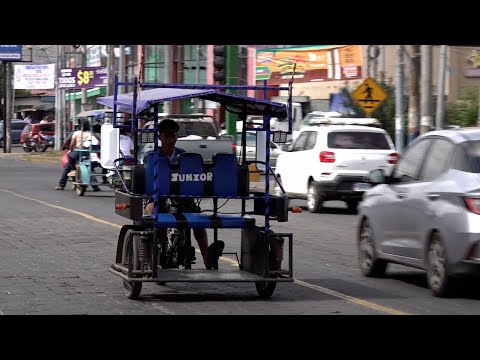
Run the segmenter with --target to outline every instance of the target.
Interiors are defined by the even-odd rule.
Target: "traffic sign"
[[[354,91],[353,90],[352,97],[361,108],[368,114],[370,114],[378,108],[382,103],[386,99],[387,95],[377,82],[373,78],[369,77]]]

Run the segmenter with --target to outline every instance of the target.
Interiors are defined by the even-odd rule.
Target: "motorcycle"
[[[38,152],[45,152],[49,147],[54,148],[54,136],[45,134],[40,132],[38,135],[35,135],[33,140],[34,142],[35,151]]]

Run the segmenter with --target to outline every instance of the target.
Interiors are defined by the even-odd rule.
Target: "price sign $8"
[[[85,71],[79,70],[77,74],[78,81],[78,85],[80,86],[85,84],[86,85],[88,84],[93,77],[93,71]]]

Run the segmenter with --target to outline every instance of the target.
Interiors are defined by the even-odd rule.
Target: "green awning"
[[[74,100],[81,100],[82,96],[82,91],[78,91],[74,93],[72,92],[74,91],[66,89],[65,94],[65,100],[68,101],[76,99]],[[102,95],[106,95],[106,87],[96,87],[98,88],[87,89],[87,98],[89,97]]]

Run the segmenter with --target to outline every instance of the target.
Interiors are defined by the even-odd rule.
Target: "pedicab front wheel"
[[[75,186],[76,194],[79,196],[83,196],[86,190],[87,186],[85,185],[81,185],[82,181],[82,176],[80,167],[76,169],[75,179],[77,184],[73,185]]]
[[[128,265],[131,261],[133,266],[133,270],[140,270],[141,264],[139,258],[140,239],[136,234],[135,237],[129,229],[125,234],[123,245],[123,252],[122,261],[124,265]],[[131,281],[123,280],[123,286],[124,292],[127,298],[134,300],[138,299],[141,292],[142,286],[142,282],[135,282]],[[129,242],[132,241],[132,251],[130,251]]]

